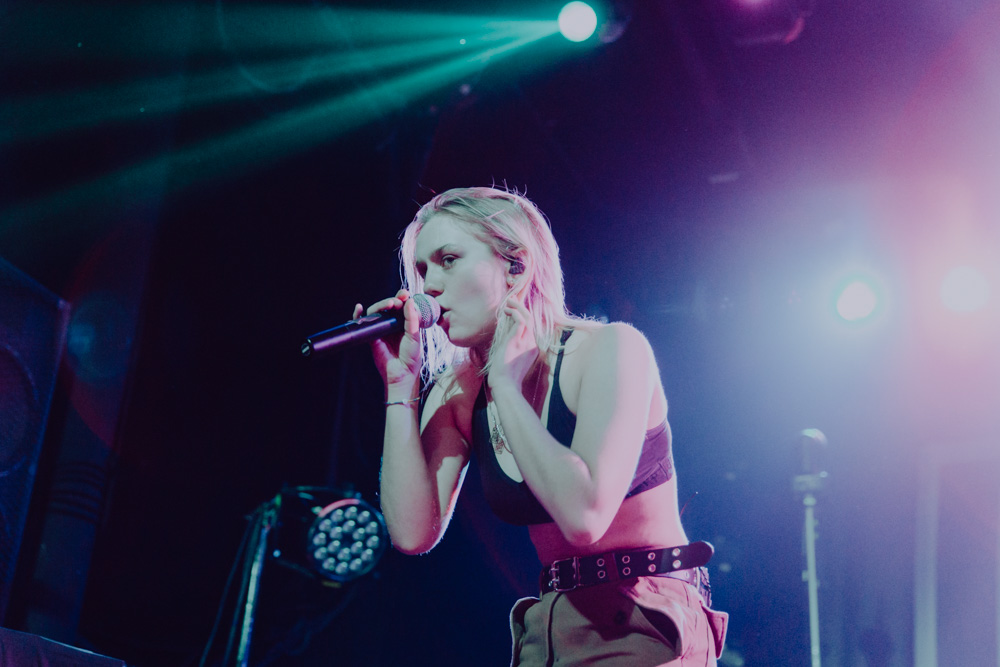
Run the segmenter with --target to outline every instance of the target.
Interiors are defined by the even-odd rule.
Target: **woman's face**
[[[415,247],[415,267],[424,280],[424,292],[435,297],[442,309],[440,324],[451,342],[457,346],[486,349],[491,343],[496,324],[498,311],[507,291],[508,264],[495,254],[490,246],[477,238],[470,231],[468,225],[445,213],[437,213],[429,218],[417,236]]]

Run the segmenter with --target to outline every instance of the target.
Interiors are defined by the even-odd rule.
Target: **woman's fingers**
[[[375,303],[368,307],[366,311],[366,315],[370,315],[391,308],[393,299],[384,299]]]
[[[513,319],[518,325],[518,334],[522,336],[531,328],[531,319],[523,302],[516,300],[511,300],[505,307],[505,313]]]
[[[420,326],[420,317],[415,302],[411,298],[406,298],[402,305],[404,312],[405,320],[404,318],[405,331],[408,335],[415,336],[418,334]]]
[[[507,302],[511,306],[519,312],[526,317],[528,316],[528,311],[524,300],[518,297],[519,298],[514,298]]]
[[[521,314],[515,310],[511,310],[507,313],[514,322],[515,326],[511,329],[510,339],[521,341],[527,336],[529,329],[528,325]]]
[[[366,314],[370,315],[374,313],[381,312],[387,310],[403,308],[404,303],[411,298],[407,289],[400,289],[395,296],[380,300],[368,308]]]
[[[404,332],[411,338],[418,337],[420,320],[415,303],[406,289],[400,289],[395,296],[383,299],[369,306],[366,312],[368,316],[380,313],[402,310],[404,315]],[[355,319],[359,318],[363,309],[363,305],[359,304],[354,309]],[[373,344],[377,346],[386,341],[374,341]],[[391,346],[398,346],[398,342],[394,342]]]

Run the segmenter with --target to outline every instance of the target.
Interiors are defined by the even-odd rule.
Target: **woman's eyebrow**
[[[428,258],[431,261],[439,261],[442,256],[450,252],[456,252],[461,250],[455,243],[447,243],[431,252]],[[427,262],[421,259],[416,259],[415,263],[415,267],[418,273],[423,276],[426,270],[426,266]]]
[[[439,256],[448,252],[454,252],[460,250],[460,246],[454,243],[450,242],[443,245],[435,251],[435,255]]]
[[[435,261],[440,259],[444,255],[453,252],[459,251],[461,249],[455,244],[451,242],[444,244],[430,253],[429,259]]]

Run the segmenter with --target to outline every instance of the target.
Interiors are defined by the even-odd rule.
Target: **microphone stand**
[[[824,434],[817,429],[806,429],[800,433],[798,437],[802,458],[802,473],[793,477],[793,489],[803,495],[803,503],[805,511],[805,544],[807,567],[802,579],[807,582],[809,607],[810,647],[811,667],[821,667],[821,655],[818,594],[818,584],[815,543],[817,522],[815,518],[816,493],[824,487],[827,474],[822,468],[822,459],[828,443]]]
[[[822,472],[814,474],[803,474],[795,476],[793,480],[793,489],[803,494],[803,503],[805,510],[805,544],[807,569],[803,573],[803,578],[807,583],[808,590],[811,667],[821,667],[819,614],[818,601],[818,584],[816,560],[816,521],[814,512],[817,501],[814,494],[824,486],[827,473]]]
[[[280,495],[273,500],[267,502],[258,508],[256,520],[250,530],[254,531],[250,548],[247,553],[248,576],[245,582],[246,590],[246,599],[241,627],[241,632],[236,661],[237,667],[247,667],[249,661],[251,640],[256,613],[261,577],[266,556],[268,535],[276,523],[280,502]]]

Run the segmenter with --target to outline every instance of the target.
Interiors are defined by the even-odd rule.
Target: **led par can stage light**
[[[324,488],[300,487],[284,491],[280,510],[278,547],[271,553],[281,563],[333,582],[346,583],[365,576],[373,570],[389,544],[389,537],[384,519],[378,510],[355,494]]]
[[[381,514],[366,502],[356,498],[348,498],[333,503],[321,509],[308,532],[308,559],[319,575],[337,581],[345,581],[363,576],[373,569],[384,551],[388,542],[387,528]]]

